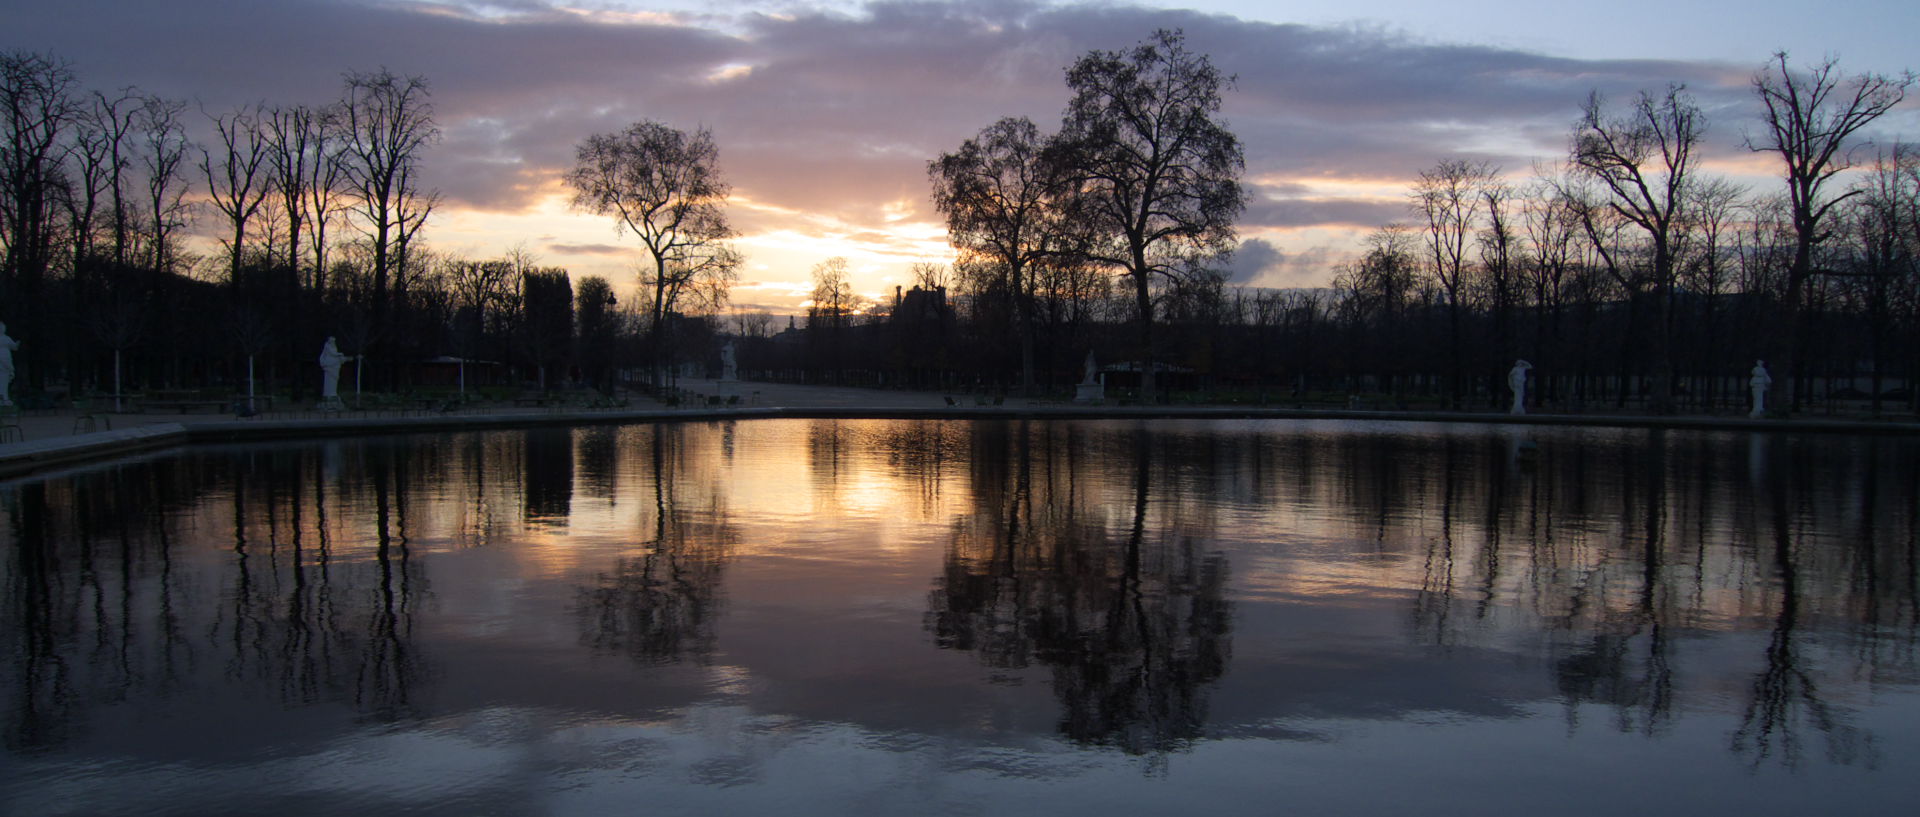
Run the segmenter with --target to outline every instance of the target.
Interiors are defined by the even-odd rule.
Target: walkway
[[[444,412],[419,410],[322,412],[314,411],[272,412],[244,419],[228,414],[159,414],[115,413],[86,415],[70,410],[9,415],[0,447],[0,478],[16,477],[61,466],[199,441],[260,439],[456,429],[502,428],[593,423],[678,421],[710,418],[839,417],[1220,418],[1343,419],[1613,426],[1663,428],[1897,434],[1920,434],[1920,422],[1826,419],[1750,420],[1739,417],[1539,414],[1516,417],[1494,413],[1265,408],[1217,406],[1081,406],[1055,401],[1007,398],[995,406],[965,395],[755,382],[741,382],[737,403],[697,399],[672,407],[648,400],[619,409],[479,407]],[[723,394],[718,382],[687,378],[679,383],[683,390],[698,396]]]

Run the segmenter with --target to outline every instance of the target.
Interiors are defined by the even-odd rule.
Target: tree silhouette
[[[726,240],[735,236],[721,208],[731,190],[719,175],[718,154],[711,132],[703,128],[688,133],[654,121],[641,121],[616,134],[594,134],[578,146],[576,164],[565,179],[575,192],[574,207],[597,214],[614,216],[620,227],[639,238],[649,254],[641,270],[642,289],[649,293],[649,332],[655,387],[663,386],[670,359],[668,331],[670,319],[683,296],[691,296],[716,308],[724,304],[726,288],[734,281],[741,257]]]
[[[1132,284],[1139,329],[1143,397],[1151,399],[1155,390],[1154,285],[1188,275],[1226,255],[1234,245],[1234,222],[1246,204],[1239,178],[1244,162],[1241,144],[1220,118],[1221,90],[1232,83],[1205,56],[1187,50],[1182,31],[1161,30],[1127,52],[1091,51],[1068,68],[1067,83],[1073,95],[1066,112],[1061,137],[1086,206],[1079,213],[1096,236],[1085,255],[1095,262],[1120,271]]]

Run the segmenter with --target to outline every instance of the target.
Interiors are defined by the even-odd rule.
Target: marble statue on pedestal
[[[1763,418],[1765,414],[1765,396],[1773,382],[1763,360],[1756,360],[1756,365],[1752,368],[1749,383],[1752,401],[1752,408],[1748,417],[1755,419]]]
[[[722,373],[715,385],[717,396],[727,399],[729,403],[737,402],[738,398],[742,396],[740,383],[738,379],[737,354],[735,343],[730,339],[721,348]]]
[[[1522,359],[1516,362],[1509,372],[1508,377],[1508,384],[1513,396],[1509,414],[1514,415],[1524,415],[1528,373],[1532,367],[1530,363]]]
[[[339,351],[334,337],[328,336],[318,359],[323,370],[322,403],[338,403],[338,382],[341,366],[350,358]]]
[[[1080,404],[1096,404],[1104,401],[1104,385],[1097,380],[1098,369],[1094,353],[1090,350],[1085,360],[1084,367],[1083,380],[1076,387],[1074,402]]]
[[[13,405],[10,399],[10,385],[15,373],[15,368],[13,360],[13,351],[19,347],[19,343],[6,334],[6,327],[5,323],[0,323],[0,407]]]

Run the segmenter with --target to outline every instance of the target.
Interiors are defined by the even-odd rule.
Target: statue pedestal
[[[1099,404],[1104,402],[1104,386],[1096,382],[1091,383],[1081,383],[1076,385],[1076,392],[1073,402],[1077,404]]]
[[[324,397],[315,405],[315,410],[327,412],[337,412],[345,410],[344,402],[337,396]]]

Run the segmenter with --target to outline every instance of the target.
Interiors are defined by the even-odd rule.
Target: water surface
[[[1905,812],[1920,751],[1916,619],[1920,617],[1920,445],[1902,438],[1292,421],[1096,422],[786,420],[429,435],[207,448],[0,486],[5,618],[0,619],[0,814],[277,814],[926,813],[947,814],[1350,813],[1764,814]]]

